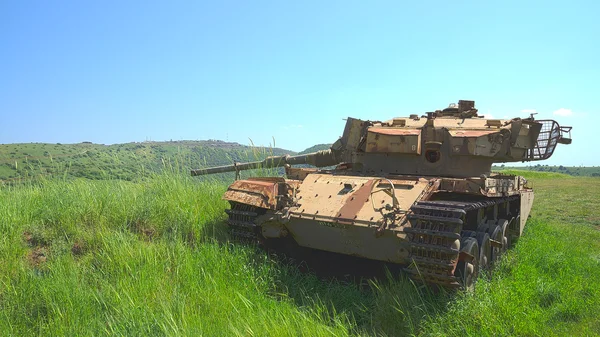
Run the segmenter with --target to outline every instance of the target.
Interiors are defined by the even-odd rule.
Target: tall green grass
[[[251,247],[235,246],[219,240],[225,237],[223,222],[225,203],[220,198],[226,186],[215,182],[198,182],[181,175],[164,174],[136,184],[118,181],[89,181],[85,180],[53,181],[0,190],[0,213],[2,237],[0,241],[0,305],[1,309],[0,331],[8,335],[94,335],[101,334],[134,335],[266,335],[318,335],[347,333],[350,325],[344,315],[329,316],[324,306],[317,303],[309,309],[299,307],[287,298],[273,294],[276,271],[267,256]]]
[[[598,179],[530,177],[536,187],[535,207],[524,234],[513,250],[506,254],[491,276],[477,282],[475,293],[447,293],[414,284],[403,276],[390,276],[383,280],[370,281],[368,287],[346,282],[320,279],[314,275],[301,273],[295,267],[275,261],[266,253],[253,247],[230,243],[224,226],[226,202],[220,199],[227,186],[217,181],[194,179],[167,166],[165,172],[137,182],[73,180],[41,180],[16,187],[0,187],[0,330],[3,335],[98,335],[313,336],[378,335],[397,336],[420,335],[488,336],[503,335],[597,335],[600,330],[600,292],[596,282],[600,277],[600,194]]]

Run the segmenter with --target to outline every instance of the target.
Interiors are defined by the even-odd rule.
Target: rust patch
[[[389,128],[370,128],[368,132],[372,132],[376,134],[389,135],[408,135],[417,136],[421,134],[421,130],[415,129],[411,129]]]
[[[276,209],[277,203],[276,197],[278,194],[278,188],[280,179],[278,178],[277,180],[257,179],[240,180],[236,181],[229,186],[227,191],[223,197],[226,200],[247,204],[262,208],[272,209]]]
[[[452,130],[448,132],[450,133],[452,137],[461,138],[465,137],[466,138],[474,138],[483,136],[488,135],[494,133],[498,133],[498,130]]]
[[[285,179],[280,177],[252,177],[245,180],[248,181],[263,182],[270,183],[285,182]]]
[[[433,179],[429,180],[428,185],[421,193],[417,198],[415,201],[416,202],[423,200],[429,200],[433,194],[435,192],[439,190],[441,183],[441,179]]]
[[[353,219],[355,219],[359,211],[361,210],[365,203],[369,201],[371,191],[375,180],[369,180],[348,198],[347,202],[342,207],[339,212],[337,219],[340,223],[344,223],[351,224]]]
[[[314,173],[318,171],[318,169],[310,168],[302,168],[286,167],[285,169],[286,175],[289,179],[302,180],[304,180],[309,174]]]

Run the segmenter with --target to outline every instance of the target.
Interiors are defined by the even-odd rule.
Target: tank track
[[[256,219],[259,214],[259,208],[249,205],[235,202],[231,202],[231,209],[227,209],[224,211],[228,214],[228,218],[227,222],[232,240],[253,243],[261,243],[260,228],[256,223]]]
[[[477,231],[465,230],[467,218],[475,212],[508,201],[516,199],[518,197],[509,197],[471,202],[453,201],[421,201],[414,204],[411,208],[411,212],[407,216],[411,221],[412,227],[404,228],[409,242],[409,251],[412,264],[404,270],[409,273],[412,278],[419,281],[436,284],[451,288],[458,288],[462,286],[460,278],[455,272],[461,248],[465,238],[477,236]]]

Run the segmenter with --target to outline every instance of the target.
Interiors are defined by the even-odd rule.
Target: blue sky
[[[212,2],[96,1],[5,1],[0,1],[0,143],[36,142],[71,143],[86,141],[108,144],[149,140],[217,139],[266,145],[276,142],[276,146],[299,151],[317,143],[333,142],[342,133],[346,117],[380,120],[438,109],[461,99],[474,99],[480,112],[497,118],[527,116],[529,110],[536,110],[539,118],[555,118],[563,125],[573,125],[573,145],[560,147],[552,159],[542,164],[600,165],[599,149],[592,137],[600,132],[600,63],[600,4],[595,1],[471,1],[294,1],[216,1]]]

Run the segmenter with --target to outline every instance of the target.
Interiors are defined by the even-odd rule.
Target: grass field
[[[183,174],[165,173],[140,182],[73,180],[51,180],[0,189],[0,330],[2,335],[24,336],[29,335],[123,335],[286,336],[405,335],[497,336],[600,335],[600,179],[571,177],[566,175],[526,172],[536,190],[535,205],[524,234],[514,249],[504,256],[491,277],[479,280],[474,293],[433,292],[398,276],[372,282],[366,287],[339,281],[325,281],[274,260],[260,249],[228,243],[224,224],[226,203],[219,198],[227,187],[218,181],[198,181]]]

